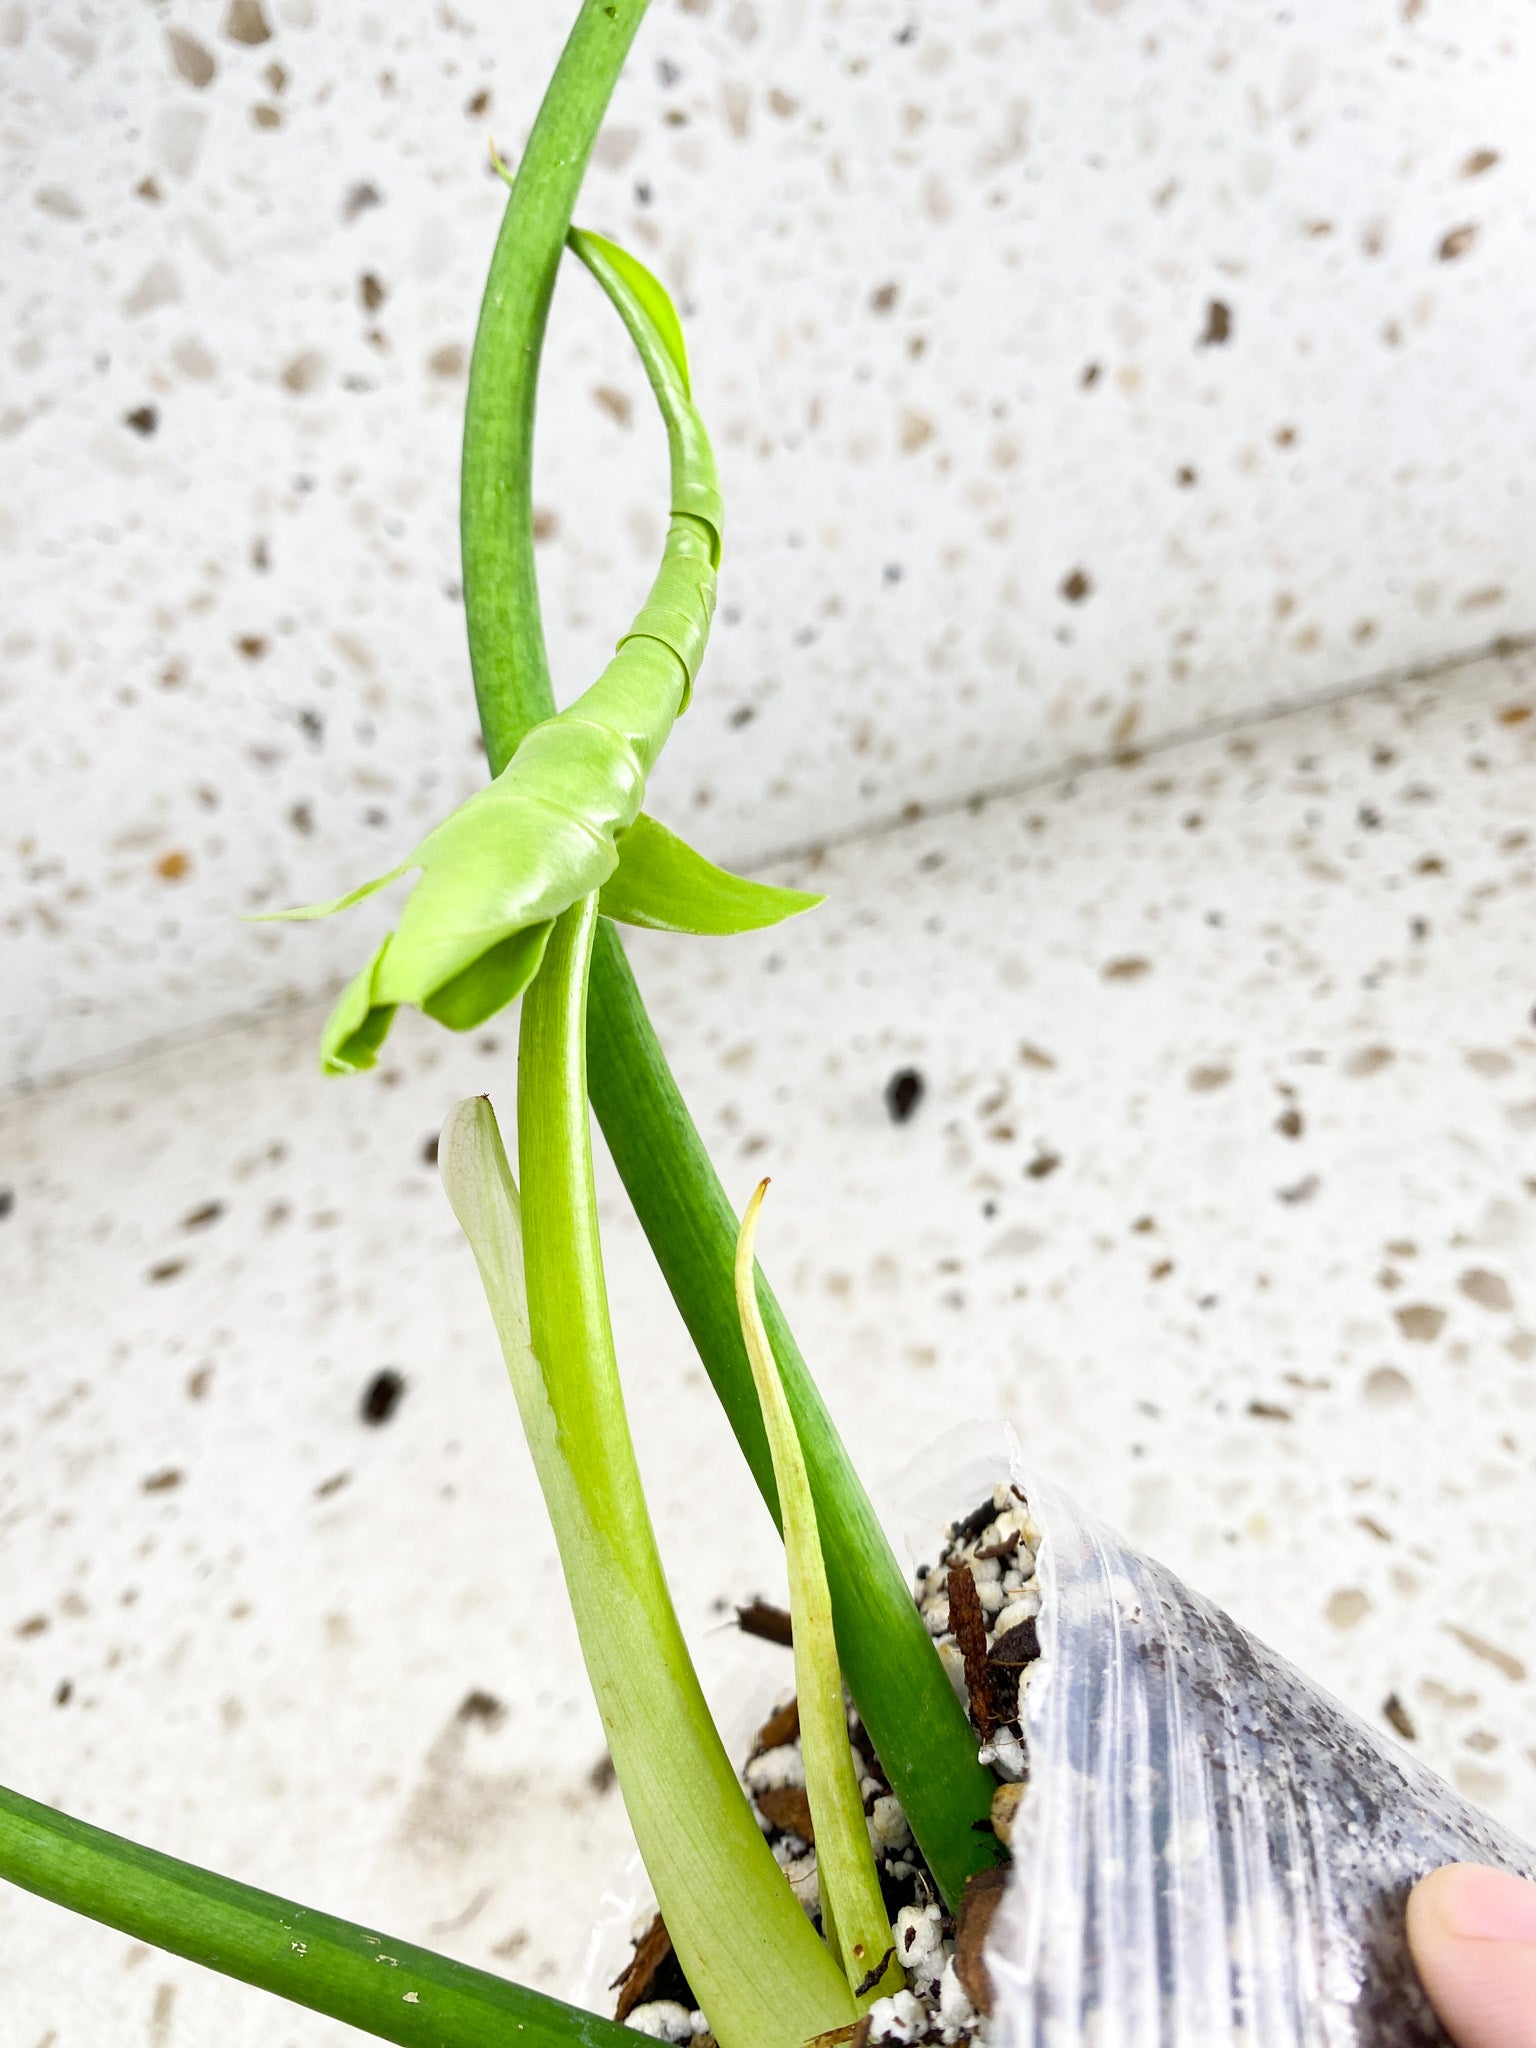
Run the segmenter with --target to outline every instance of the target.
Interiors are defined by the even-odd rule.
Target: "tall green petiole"
[[[605,2019],[430,1951],[227,1878],[126,1840],[0,1786],[0,1878],[142,1941],[406,2048],[555,2048],[634,2048],[634,2035]],[[13,2032],[0,2026],[0,2038],[12,2042]]]
[[[794,1665],[806,1788],[814,1829],[823,1926],[861,2008],[904,1987],[905,1977],[894,1956],[891,1928],[873,1855],[849,1736],[828,1585],[814,1501],[802,1449],[758,1305],[754,1251],[759,1211],[769,1183],[765,1178],[754,1192],[742,1221],[735,1260],[735,1289],[739,1316],[768,1439],[781,1512],[793,1630]]]
[[[521,1203],[489,1103],[477,1098],[455,1109],[439,1143],[445,1187],[477,1260],[556,1538],[590,1680],[635,1835],[677,1952],[722,2048],[792,2048],[853,2018],[853,2002],[843,1976],[801,1909],[764,1840],[713,1724],[674,1612],[644,1498],[618,1379],[598,1237],[585,1072],[585,1002],[596,905],[589,897],[557,919],[540,973],[524,997],[519,1058],[518,1118]]]
[[[532,459],[535,394],[547,310],[586,162],[646,0],[584,0],[517,170],[480,312],[466,405],[461,523],[467,631],[483,735],[493,774],[511,760],[527,734],[556,711],[540,620],[532,534]],[[764,1284],[764,1316],[804,1451],[817,1506],[844,1672],[887,1773],[945,1897],[955,1905],[967,1875],[998,1858],[996,1840],[978,1828],[988,1811],[994,1781],[977,1761],[975,1738],[912,1601],[910,1590],[783,1316]],[[616,930],[605,922],[597,937],[592,971],[590,1045],[592,1102],[635,1210],[770,1511],[777,1513],[777,1495],[763,1425],[734,1307],[732,1277],[737,1221],[655,1034]]]

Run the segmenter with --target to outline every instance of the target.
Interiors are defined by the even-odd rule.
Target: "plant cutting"
[[[349,983],[322,1032],[321,1064],[340,1077],[369,1067],[402,1004],[461,1031],[521,1001],[515,1174],[488,1098],[458,1105],[439,1144],[445,1189],[474,1255],[555,1535],[590,1680],[661,1917],[633,1961],[619,2004],[629,2023],[679,2042],[709,2034],[724,2048],[969,2040],[996,2000],[1020,2039],[1207,2042],[1253,2036],[1255,2014],[1301,2015],[1265,2037],[1290,2048],[1359,1954],[1364,1988],[1330,2039],[1371,2040],[1353,2020],[1408,1994],[1380,1905],[1424,1859],[1467,1847],[1524,1868],[1526,1851],[1381,1753],[1366,1731],[1158,1568],[1125,1551],[1012,1460],[973,1489],[913,1595],[753,1254],[762,1188],[739,1221],[706,1155],[648,1019],[616,929],[621,922],[721,938],[812,910],[817,899],[728,875],[645,813],[646,780],[700,678],[723,548],[724,514],[678,317],[659,282],[623,249],[570,225],[583,169],[645,0],[585,0],[514,177],[481,311],[466,407],[462,496],[465,620],[491,780],[388,872],[294,916],[329,916],[417,871],[393,931]],[[630,1440],[598,1233],[589,1121],[594,1110],[648,1239],[785,1544],[795,1684],[738,1775],[711,1721],[672,1604]],[[536,2043],[618,2044],[614,2023],[383,1935],[197,1869],[0,1791],[0,1874],[75,1910],[397,2043],[476,2048],[518,2033]],[[635,346],[668,431],[671,517],[653,589],[602,674],[562,712],[549,684],[533,565],[532,434],[540,347],[559,262],[567,247],[595,277]],[[1393,2039],[1438,2039],[1419,2008]],[[1009,1848],[1023,1880],[1003,1890]],[[1279,1940],[1279,1977],[1259,1968]]]
[[[859,1481],[765,1284],[744,1330],[736,1314],[737,1226],[646,1019],[612,920],[719,936],[779,921],[817,900],[727,875],[641,811],[647,775],[691,694],[708,635],[724,521],[676,314],[657,280],[614,244],[570,228],[579,177],[642,6],[583,5],[512,186],[482,309],[466,406],[463,529],[467,627],[492,783],[437,827],[399,867],[297,917],[329,915],[419,869],[396,928],[343,993],[322,1035],[322,1064],[335,1075],[369,1067],[401,1003],[464,1031],[521,997],[517,1190],[487,1104],[466,1104],[443,1134],[444,1176],[479,1263],[555,1529],[584,1651],[622,1788],[678,1953],[723,2048],[793,2044],[843,2027],[902,1984],[842,1712],[846,1674],[888,1791],[902,1803],[937,1893],[952,1900],[999,1852],[984,1824],[994,1781]],[[788,1527],[805,1675],[807,1798],[820,1823],[824,1894],[812,1923],[787,1881],[708,1717],[670,1602],[629,1441],[609,1324],[591,1174],[588,1063],[597,1109],[641,1217],[770,1508]],[[668,429],[671,520],[653,591],[601,677],[563,714],[554,710],[531,571],[530,443],[538,355],[557,261],[567,244],[597,279],[630,333]],[[484,1991],[487,2025],[519,1995],[392,1943],[197,1872],[6,1794],[0,1872],[63,1902],[396,2039],[438,2038],[448,2004],[469,2015]],[[380,2004],[359,1989],[358,1965],[387,1954],[397,1987]],[[527,2007],[523,2025],[556,2026],[548,2000]]]

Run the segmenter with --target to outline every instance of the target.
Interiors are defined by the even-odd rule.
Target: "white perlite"
[[[662,1999],[640,2004],[633,2008],[624,2023],[631,2028],[655,2039],[673,2044],[677,2048],[708,2031],[708,2024],[702,2011],[691,2011],[678,2001]]]

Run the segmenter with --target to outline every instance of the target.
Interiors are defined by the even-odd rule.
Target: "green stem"
[[[493,775],[509,760],[525,733],[554,712],[532,555],[531,479],[534,391],[550,293],[587,158],[645,1],[614,0],[612,17],[590,0],[583,6],[517,171],[480,317],[466,411],[462,529],[467,624],[484,740]],[[888,1774],[946,1899],[955,1904],[967,1874],[996,1860],[996,1842],[974,1827],[988,1812],[994,1781],[975,1760],[975,1739],[912,1602],[910,1591],[775,1300],[763,1282],[764,1315],[810,1471],[832,1591],[842,1669]],[[589,1025],[592,1103],[634,1208],[771,1513],[779,1512],[766,1438],[735,1311],[732,1278],[737,1222],[655,1036],[617,934],[601,924],[592,967]]]
[[[593,143],[623,63],[646,10],[647,0],[584,0],[522,154],[493,255],[477,328],[467,396],[461,474],[462,565],[467,628],[478,705],[492,776],[505,766],[524,732],[556,711],[546,661],[534,559],[532,508],[532,460],[538,369],[556,274]]]
[[[500,2048],[515,2037],[519,2048],[634,2048],[635,2035],[619,2025],[466,1965],[176,1860],[0,1787],[0,1876],[51,1901],[143,1941],[408,2048]]]
[[[666,1584],[636,1463],[614,1353],[596,1214],[586,1077],[586,997],[597,903],[588,897],[558,918],[540,974],[524,996],[519,1053],[518,1132],[529,1336],[542,1383],[537,1400],[523,1402],[524,1421],[557,1538],[587,1669],[634,1832],[679,1958],[722,2048],[792,2048],[854,2016],[847,1986],[787,1885],[751,1812],[705,1703]]]
[[[996,1841],[971,1827],[988,1813],[995,1782],[977,1760],[975,1739],[871,1504],[767,1280],[759,1273],[759,1300],[811,1481],[832,1597],[842,1671],[887,1774],[946,1899],[956,1902],[968,1874],[997,1860]],[[593,965],[588,1033],[589,1083],[594,1108],[639,1220],[770,1512],[780,1521],[771,1457],[735,1305],[733,1277],[736,1218],[658,1042],[615,929],[605,921],[600,928]]]

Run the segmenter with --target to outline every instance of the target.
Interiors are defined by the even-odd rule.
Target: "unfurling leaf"
[[[305,920],[347,909],[414,868],[421,872],[392,933],[339,999],[321,1037],[322,1066],[334,1074],[372,1067],[397,1007],[410,1004],[454,1030],[472,1030],[523,992],[538,972],[555,919],[572,904],[604,887],[619,866],[621,841],[635,825],[653,764],[691,694],[712,621],[722,528],[720,496],[708,437],[691,399],[680,327],[663,287],[635,259],[601,238],[572,231],[571,245],[612,300],[637,346],[668,431],[672,512],[660,567],[647,599],[602,675],[573,705],[530,730],[502,773],[435,828],[399,866],[330,902],[278,915]],[[691,893],[702,896],[703,878],[695,874]],[[720,878],[740,892],[755,886]]]
[[[732,874],[714,865],[659,822],[642,813],[618,841],[618,867],[602,888],[599,905],[602,914],[621,922],[666,931],[704,935],[728,935],[769,927],[820,904],[825,899],[809,892],[774,887]]]
[[[769,1182],[760,1183],[743,1216],[734,1267],[737,1308],[765,1425],[780,1502],[790,1596],[796,1687],[807,1793],[813,1822],[824,1928],[860,2009],[904,1987],[905,1976],[894,1956],[890,1924],[871,1847],[849,1736],[828,1585],[814,1502],[803,1451],[757,1302],[754,1251],[758,1213]]]

